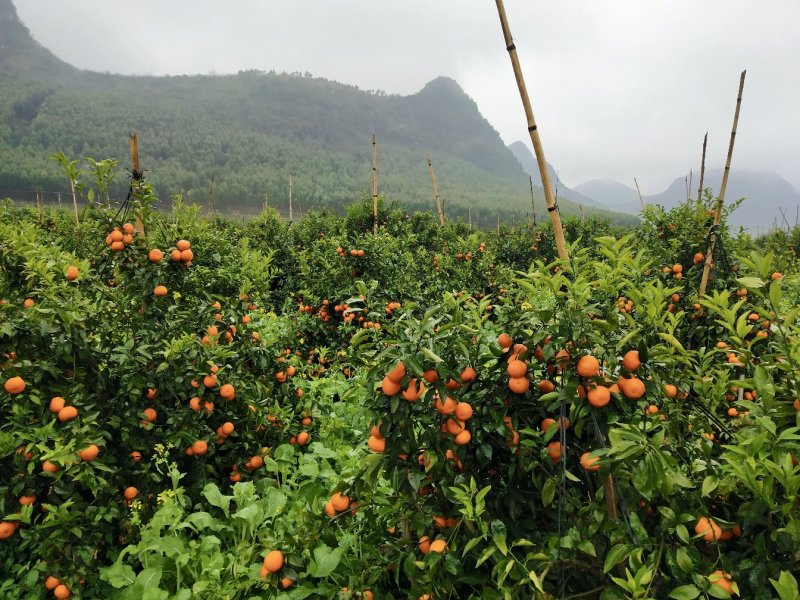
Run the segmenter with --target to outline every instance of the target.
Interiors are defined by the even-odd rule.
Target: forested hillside
[[[433,207],[433,196],[426,158],[431,157],[447,215],[466,219],[468,206],[478,224],[494,223],[498,214],[507,221],[515,210],[520,219],[531,209],[528,177],[475,104],[453,80],[440,76],[411,97],[388,95],[301,74],[249,71],[227,76],[132,77],[79,71],[61,61],[33,40],[9,0],[0,0],[0,151],[4,159],[0,169],[0,196],[30,197],[31,189],[66,190],[66,181],[48,155],[62,150],[70,157],[118,158],[126,164],[128,132],[140,132],[142,165],[162,198],[183,191],[189,199],[206,204],[214,176],[214,207],[260,208],[268,195],[271,206],[287,206],[289,172],[293,174],[293,200],[300,210],[324,205],[340,208],[371,188],[371,134],[377,134],[380,192],[415,209]],[[576,214],[577,206],[565,200],[560,203],[563,213]],[[116,193],[124,193],[123,178],[119,178]],[[619,222],[632,222],[633,217],[618,215]]]

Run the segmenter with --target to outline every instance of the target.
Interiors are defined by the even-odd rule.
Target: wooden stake
[[[702,149],[701,169],[700,174],[698,192],[697,200],[698,204],[701,202],[702,196],[704,179],[705,163],[707,142],[708,132],[706,132],[704,138]]]
[[[497,216],[496,231],[499,236],[500,233],[500,212],[498,208],[497,212]]]
[[[510,30],[504,6],[503,0],[496,0],[497,7],[505,43],[511,62],[527,121],[528,129],[536,157],[544,190],[545,197],[559,256],[564,262],[569,260],[560,217],[555,200],[542,144],[534,117],[519,60]]]
[[[289,178],[288,182],[289,186],[288,204],[289,214],[289,222],[292,223],[293,221],[293,210],[292,197],[293,187],[292,172],[289,173]]]
[[[269,209],[269,203],[268,190],[265,190],[265,194],[263,208],[263,212],[267,212]]]
[[[709,244],[700,285],[699,294],[701,298],[705,295],[713,263],[713,255],[717,239],[717,229],[721,220],[721,216],[731,163],[739,117],[744,84],[746,74],[746,70],[741,72],[737,97],[737,101],[724,172],[714,214],[713,226],[710,235]]]
[[[213,200],[215,181],[215,177],[213,173],[211,175],[209,195],[208,201],[208,205],[209,215],[213,217],[214,211],[213,204]]]
[[[689,179],[687,191],[687,203],[691,201],[691,192],[693,181],[693,171],[694,170],[690,169]]]
[[[582,204],[579,204],[579,209],[581,217],[581,222],[583,222],[585,221],[585,217],[584,213],[583,206]]]
[[[373,207],[373,234],[377,237],[378,229],[378,199],[377,176],[377,163],[376,140],[375,133],[372,136],[372,185]]]
[[[445,223],[445,219],[441,199],[439,195],[438,187],[436,181],[434,172],[430,158],[428,158],[428,163],[429,171],[432,182],[435,203],[438,213],[440,224],[443,227]]]
[[[534,237],[535,238],[537,224],[535,208],[535,200],[533,187],[532,180],[532,176],[529,176],[529,180],[531,196],[532,216],[533,227]]]
[[[140,164],[138,142],[137,134],[129,134],[129,144],[131,164],[132,173],[131,190],[132,193],[138,193],[140,182],[143,176]],[[135,209],[135,230],[137,237],[141,238],[145,237],[145,231],[141,211],[140,209]]]
[[[643,199],[643,197],[639,188],[637,179],[634,176],[634,181],[635,185],[638,195],[640,201],[641,209],[644,210],[645,206]]]
[[[472,232],[472,222],[471,211],[471,207],[468,207],[468,219],[469,231]]]

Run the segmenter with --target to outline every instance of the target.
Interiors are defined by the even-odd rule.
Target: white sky
[[[630,185],[636,176],[645,194],[659,193],[675,178],[699,167],[702,136],[709,130],[709,166],[722,166],[726,154],[740,70],[748,70],[733,167],[776,171],[800,189],[800,1],[796,0],[505,0],[547,157],[568,186],[595,178],[613,178]],[[16,0],[17,10],[35,38],[67,62],[86,69],[137,74],[231,73],[248,68],[300,71],[389,93],[413,94],[439,74],[456,78],[507,143],[527,137],[524,117],[500,29],[495,3],[490,0],[406,0],[400,3],[360,0],[140,0],[136,3],[102,0]]]

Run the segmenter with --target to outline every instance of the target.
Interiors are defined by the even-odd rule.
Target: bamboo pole
[[[132,193],[139,193],[139,183],[143,176],[140,163],[138,143],[138,135],[134,133],[129,135],[129,144],[132,174],[131,189]],[[141,238],[145,237],[145,231],[142,217],[141,208],[135,209],[135,232],[137,236]]]
[[[373,208],[373,234],[377,237],[378,229],[378,204],[377,171],[377,162],[376,139],[375,133],[372,136],[372,186]]]
[[[500,233],[500,212],[498,208],[497,212],[496,231],[499,236]]]
[[[472,224],[471,207],[468,207],[468,219],[469,231],[472,232]]]
[[[701,169],[700,174],[697,199],[698,205],[701,201],[703,188],[705,167],[706,150],[707,144],[708,132],[706,132],[704,138],[702,149]]]
[[[265,190],[265,194],[263,206],[263,212],[267,212],[269,209],[269,203],[268,190]]]
[[[431,159],[428,157],[428,166],[430,175],[432,182],[433,190],[435,201],[441,227],[445,225],[445,219],[441,199],[439,195],[438,187],[436,182],[435,175],[432,165]]]
[[[583,206],[582,204],[579,204],[579,209],[581,218],[581,222],[584,222],[585,220],[585,216]]]
[[[710,239],[699,290],[700,298],[705,295],[711,271],[713,267],[713,254],[715,249],[717,238],[717,231],[721,218],[721,216],[731,163],[739,117],[744,84],[745,82],[746,70],[741,72],[737,98],[736,106],[725,167],[714,214],[713,226],[710,235]]]
[[[640,201],[641,209],[644,210],[645,206],[643,199],[643,197],[640,190],[637,179],[634,176],[634,181],[638,196]]]
[[[691,168],[690,171],[687,190],[687,203],[691,202],[691,191],[693,183],[693,171]]]
[[[212,172],[211,176],[209,193],[208,204],[209,213],[212,217],[214,212],[213,203],[213,199],[215,183],[215,177],[213,173]]]
[[[537,225],[534,193],[532,181],[532,176],[529,175],[529,180],[531,196],[532,218],[533,224],[534,236],[535,238],[535,233]]]
[[[542,143],[538,132],[520,63],[509,27],[503,0],[496,0],[497,7],[505,43],[511,62],[527,121],[528,129],[536,157],[541,177],[548,211],[550,215],[553,231],[559,256],[563,261],[568,261],[569,257],[566,247],[561,221],[549,176]]]
[[[288,180],[289,190],[288,200],[289,218],[289,222],[292,223],[293,221],[293,206],[292,201],[293,183],[292,174],[290,171]]]

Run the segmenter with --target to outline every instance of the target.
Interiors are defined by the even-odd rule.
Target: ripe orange
[[[508,386],[511,391],[517,394],[523,394],[528,391],[530,385],[530,381],[525,377],[521,377],[515,378],[513,377],[509,379]]]
[[[429,369],[423,372],[423,378],[430,384],[436,383],[439,378],[437,371],[434,369]]]
[[[219,394],[223,399],[230,400],[234,399],[235,395],[235,390],[233,385],[229,384],[224,384],[226,385],[221,386],[219,390]]]
[[[157,411],[152,408],[147,408],[143,410],[144,421],[145,420],[150,423],[154,423],[157,418]]]
[[[110,246],[111,250],[115,252],[119,252],[123,250],[125,246],[124,242],[121,240],[117,241],[113,241]]]
[[[181,259],[183,262],[190,263],[193,259],[194,258],[193,251],[190,249],[186,249],[181,251]]]
[[[522,361],[518,360],[514,360],[509,362],[506,370],[508,375],[513,378],[517,378],[526,376],[528,366]]]
[[[704,540],[708,542],[713,542],[721,538],[722,532],[721,527],[715,523],[712,518],[700,517],[695,527],[695,533],[698,535],[702,535]]]
[[[4,540],[10,538],[16,531],[19,525],[19,522],[1,521],[0,524],[0,540]]]
[[[431,539],[427,536],[422,536],[418,542],[418,546],[423,555],[427,555],[430,551],[431,547]]]
[[[176,249],[175,249],[171,251],[170,255],[170,259],[174,262],[180,262],[181,260],[181,251]]]
[[[398,385],[406,375],[406,371],[404,363],[400,360],[386,375],[386,379]]]
[[[196,440],[192,445],[192,450],[195,456],[202,456],[206,454],[208,450],[208,443],[204,440]]]
[[[400,392],[401,388],[400,384],[393,381],[387,376],[382,380],[381,384],[381,388],[384,394],[388,396],[395,396]]]
[[[502,333],[504,334],[499,335],[497,339],[498,343],[502,348],[507,349],[513,345],[513,341],[510,335],[506,333]]]
[[[163,259],[163,253],[159,248],[154,248],[149,251],[148,256],[149,261],[155,263],[160,263]]]
[[[157,390],[153,388],[148,388],[147,392],[146,393],[146,398],[150,400],[154,399],[155,398],[157,394]]]
[[[350,505],[350,498],[347,496],[337,492],[332,495],[330,499],[331,504],[337,512],[342,512],[348,509]]]
[[[189,250],[190,246],[190,242],[182,239],[177,242],[176,246],[179,251]]]
[[[74,266],[69,266],[66,271],[65,276],[68,281],[74,281],[78,279],[80,273],[78,268]]]
[[[110,233],[110,237],[113,242],[115,242],[122,241],[124,236],[123,232],[121,231],[117,228],[116,228]]]
[[[625,354],[623,358],[623,365],[629,372],[633,372],[637,370],[641,364],[639,357],[639,352],[635,350],[631,350]]]
[[[26,298],[23,303],[23,307],[25,308],[29,308],[33,306],[34,306],[35,302],[32,298]]]
[[[542,393],[549,393],[554,391],[555,387],[554,383],[549,380],[543,380],[538,382],[537,386],[538,390]]]
[[[423,383],[417,386],[417,378],[411,378],[407,387],[402,393],[404,399],[410,402],[415,402],[425,393],[426,389]]]
[[[20,505],[24,506],[28,506],[33,504],[36,500],[36,496],[34,495],[24,495],[19,497],[19,501]]]
[[[63,584],[59,584],[53,591],[54,597],[58,600],[65,600],[71,597],[71,593],[67,586]]]
[[[20,377],[16,376],[9,379],[5,382],[4,387],[5,391],[10,394],[15,395],[21,393],[26,387],[26,382]]]
[[[461,421],[466,421],[470,419],[473,415],[473,408],[469,403],[465,402],[459,402],[455,409],[455,417]]]
[[[141,461],[142,456],[140,452],[138,451],[132,451],[129,455],[131,459],[135,462],[137,462]]]
[[[778,272],[775,272],[771,274],[771,280],[775,281],[783,277],[782,273]]]
[[[168,292],[167,288],[163,285],[159,285],[154,288],[154,295],[157,297],[164,297],[166,296]]]
[[[671,384],[664,384],[663,388],[665,395],[669,398],[675,398],[677,395],[677,388],[675,385]]]
[[[54,590],[57,586],[61,584],[61,580],[51,575],[46,578],[44,585],[46,589],[50,591]]]
[[[329,500],[325,505],[324,509],[325,511],[326,516],[327,516],[331,518],[335,517],[337,513],[332,504]]]
[[[586,452],[580,456],[580,464],[585,470],[594,472],[600,470],[600,457],[596,456],[592,457],[590,452]]]
[[[221,427],[222,432],[227,436],[231,435],[235,429],[234,424],[230,422],[225,422]]]
[[[54,474],[54,473],[58,472],[59,469],[57,465],[48,460],[46,460],[42,465],[42,470],[46,472]]]
[[[730,595],[733,594],[732,582],[733,583],[731,574],[725,572],[721,570],[713,571],[709,577],[712,586],[719,587]]]
[[[560,461],[562,454],[562,449],[560,441],[554,441],[547,444],[547,453],[553,463],[557,463]]]
[[[57,396],[51,399],[49,406],[49,411],[52,413],[57,413],[64,408],[65,404],[65,398]]]
[[[283,589],[287,589],[293,585],[294,584],[294,580],[288,577],[283,577],[281,580],[281,585]]]
[[[439,413],[443,415],[449,415],[454,413],[458,404],[456,400],[449,396],[447,396],[444,403],[442,403],[439,397],[436,398],[434,406]]]
[[[590,405],[597,408],[601,408],[609,404],[611,397],[609,388],[601,385],[598,385],[591,388],[587,394],[587,398]]]
[[[430,543],[430,551],[441,554],[446,550],[447,546],[446,541],[442,539],[436,539]]]
[[[194,397],[189,400],[189,405],[191,409],[195,411],[199,411],[201,408],[200,404],[201,400],[201,398],[197,396]]]
[[[467,367],[460,373],[460,378],[463,383],[469,383],[475,380],[477,376],[476,371],[471,367]]]
[[[306,445],[310,440],[310,434],[305,431],[301,431],[297,436],[297,443],[300,445]]]
[[[639,379],[633,376],[632,378],[625,380],[623,385],[619,385],[624,396],[629,399],[639,399],[643,397],[646,391],[645,384]]]
[[[471,433],[465,429],[456,436],[454,441],[458,445],[464,445],[468,444],[471,439]]]
[[[272,550],[264,557],[263,565],[269,573],[275,573],[282,569],[284,565],[284,553],[278,550]]]
[[[66,422],[75,419],[78,415],[78,410],[73,406],[67,406],[60,410],[57,416],[59,421]]]
[[[99,454],[99,450],[98,445],[92,444],[86,448],[82,450],[77,453],[79,457],[82,461],[86,462],[90,462],[96,459]]]
[[[683,269],[682,265],[677,263],[672,266],[672,272],[676,274],[678,274],[682,273]]]
[[[130,486],[123,491],[123,496],[126,500],[130,501],[137,497],[139,491],[136,487]]]
[[[383,453],[385,450],[386,442],[384,438],[380,438],[373,435],[371,435],[368,440],[368,447],[374,452],[379,453]]]
[[[598,375],[600,370],[600,366],[598,360],[594,357],[590,355],[586,355],[581,357],[578,361],[576,369],[579,376],[586,378],[594,377]]]
[[[211,374],[205,376],[203,380],[203,385],[207,388],[215,388],[217,385],[217,379],[215,375]]]

